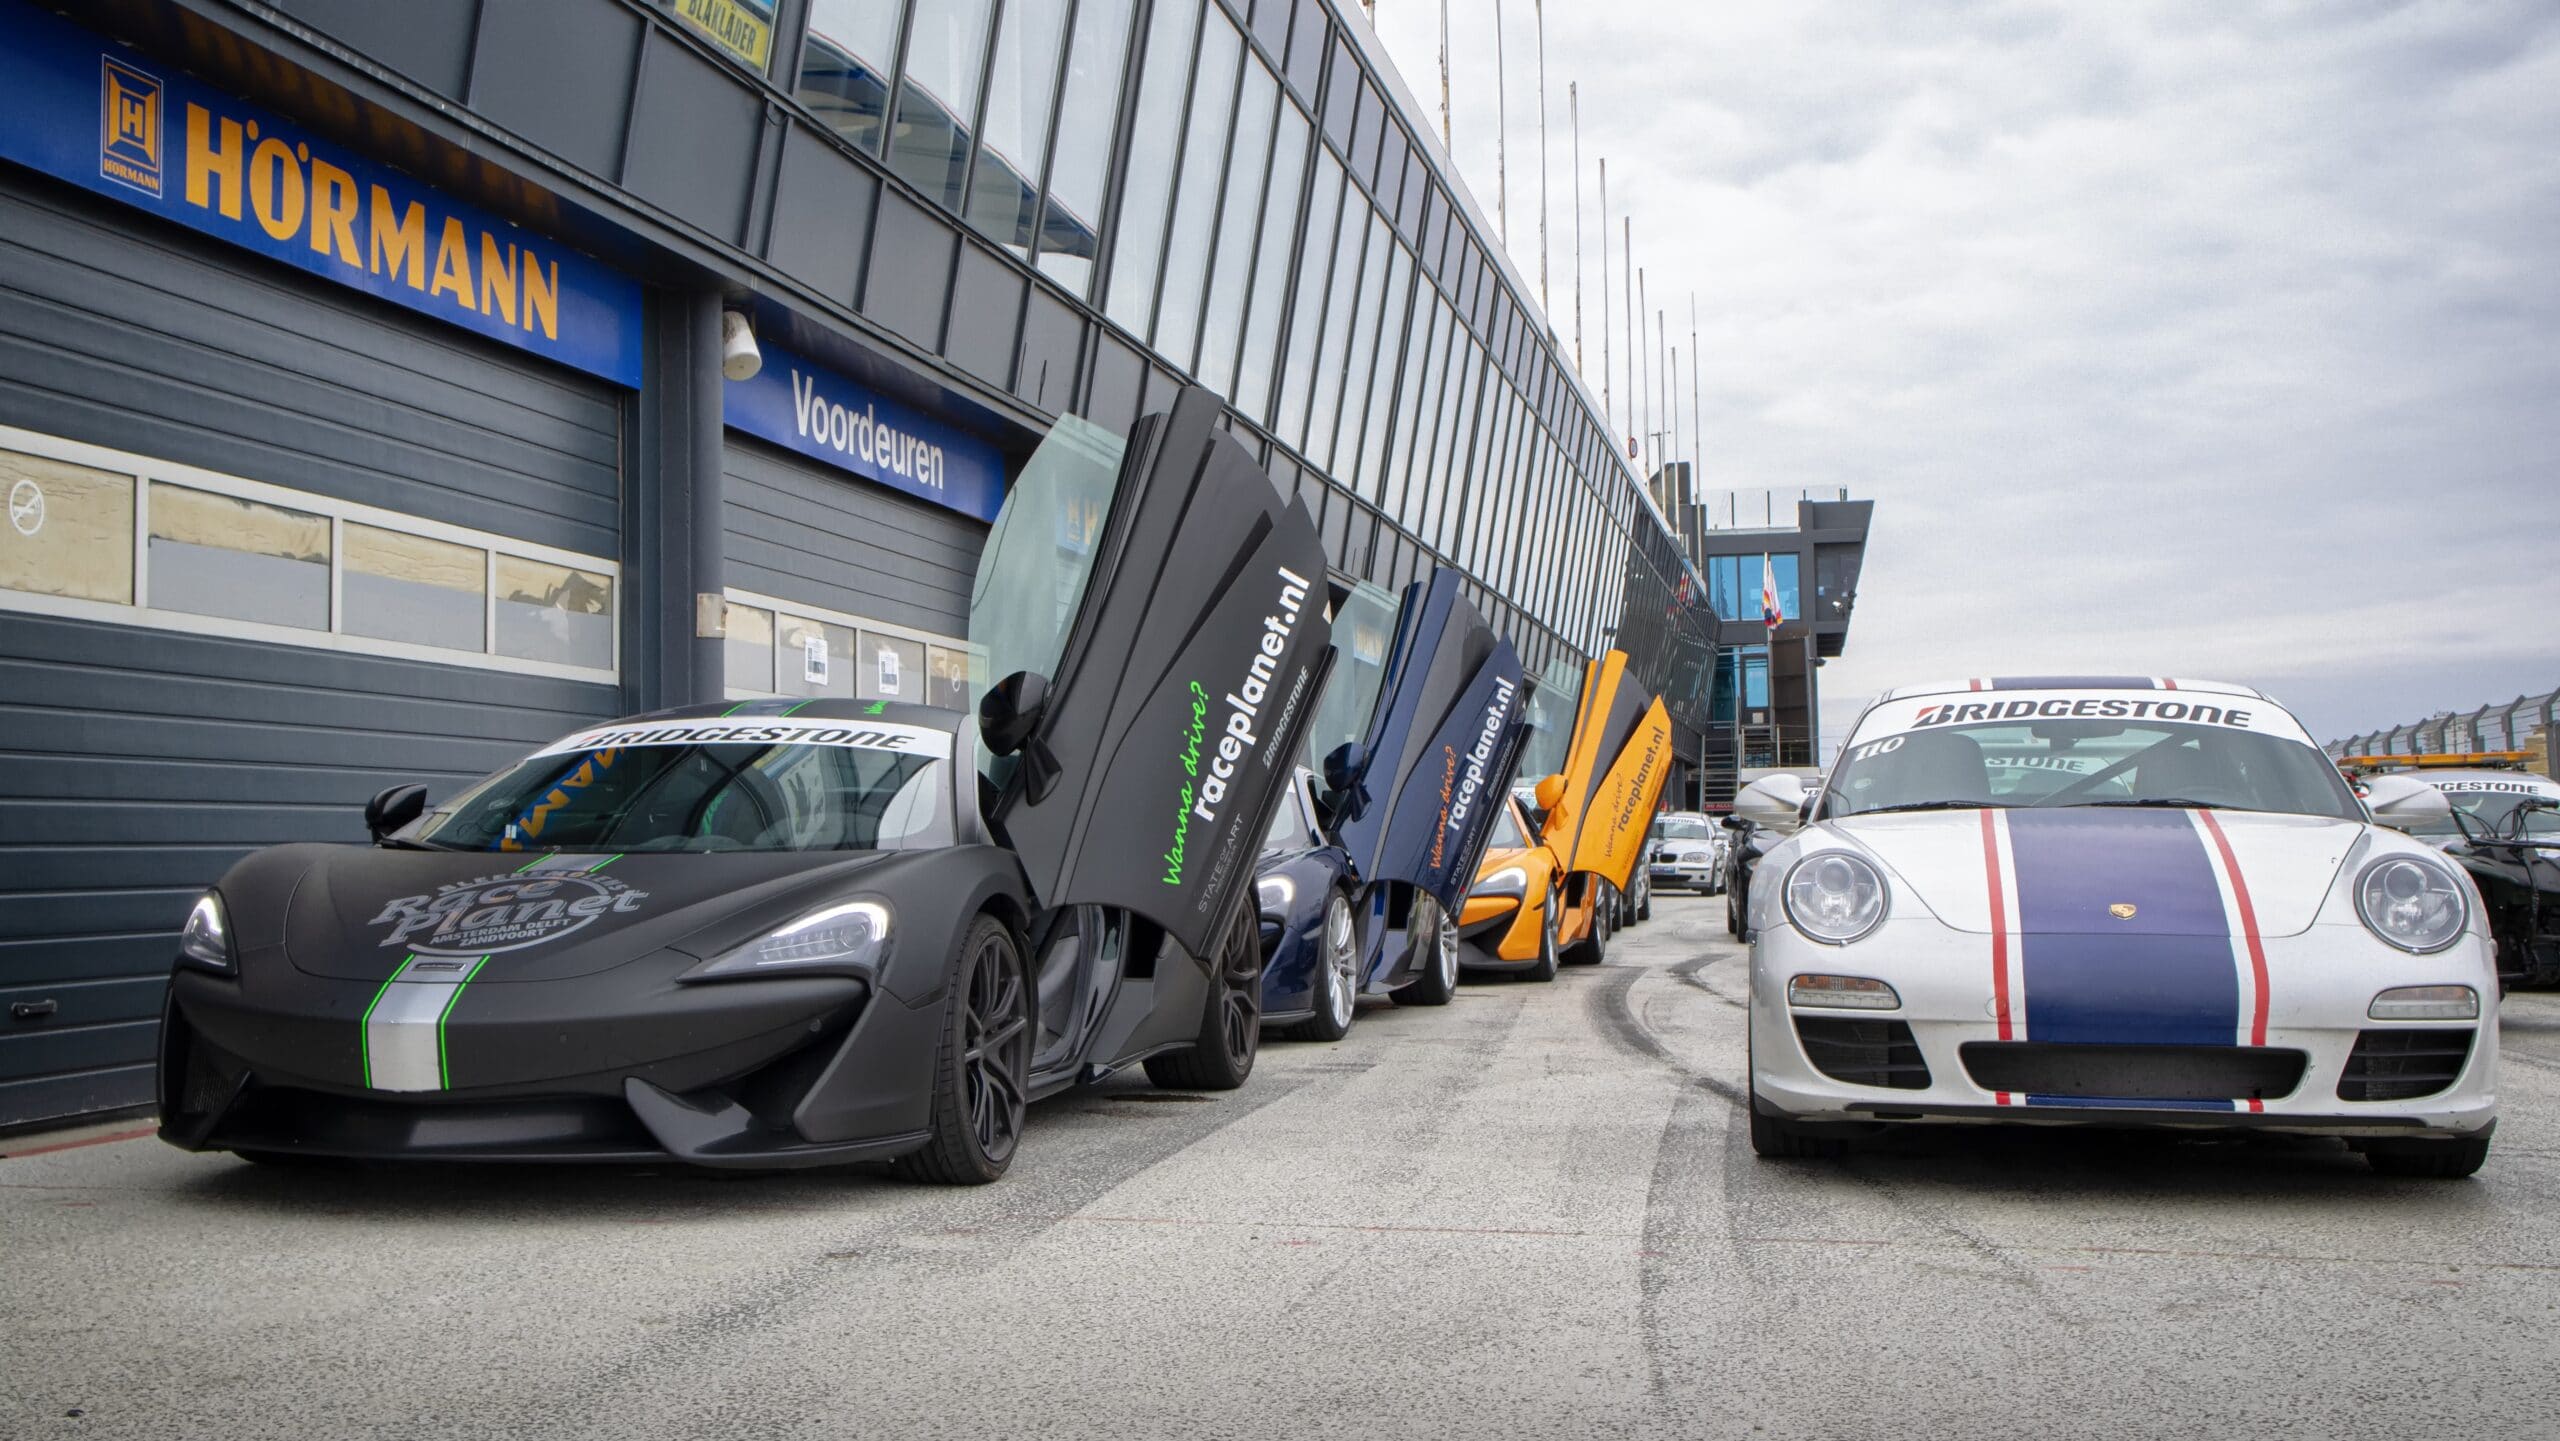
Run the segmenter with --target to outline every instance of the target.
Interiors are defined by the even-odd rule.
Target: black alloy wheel
[[[1180,1090],[1233,1090],[1243,1085],[1255,1066],[1261,1031],[1261,955],[1256,912],[1240,908],[1236,923],[1230,927],[1209,982],[1200,1031],[1191,1047],[1147,1058],[1143,1066],[1151,1082],[1161,1088]]]
[[[930,1109],[931,1139],[919,1150],[899,1159],[898,1168],[910,1178],[940,1184],[986,1184],[1004,1175],[1017,1148],[1025,1113],[1030,1042],[1029,997],[1020,947],[1008,929],[992,917],[981,915],[962,937],[948,1009],[949,1020],[937,1060]]]

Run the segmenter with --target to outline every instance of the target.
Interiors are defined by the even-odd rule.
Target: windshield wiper
[[[1931,800],[1865,808],[1840,817],[1846,819],[1878,814],[1935,811],[2011,808],[2010,803],[1985,799],[1981,800]]]
[[[2228,804],[2195,799],[2170,797],[2166,798],[2119,798],[2079,801],[2070,804],[2077,806],[2135,808],[2175,808],[2204,810],[2221,809],[2242,809]]]

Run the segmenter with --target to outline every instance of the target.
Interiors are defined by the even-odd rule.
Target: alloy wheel
[[[1327,902],[1324,933],[1324,962],[1329,980],[1328,1006],[1336,1027],[1348,1027],[1355,1009],[1359,987],[1356,972],[1358,961],[1357,939],[1349,902],[1337,893]]]
[[[963,1068],[970,1125],[981,1153],[990,1161],[1001,1162],[1014,1151],[1023,1123],[1029,1030],[1025,1004],[1027,998],[1020,967],[1011,946],[998,936],[984,942],[972,963],[964,1029]]]
[[[1459,974],[1458,932],[1453,920],[1433,902],[1423,902],[1433,906],[1433,943],[1437,968],[1444,985],[1455,988]]]

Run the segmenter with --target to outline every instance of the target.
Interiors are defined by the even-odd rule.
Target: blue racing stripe
[[[2184,810],[2019,809],[2006,812],[2016,877],[2028,1039],[2041,1042],[2232,1045],[2239,1022],[2239,980],[2216,873],[2202,837]],[[2132,917],[2118,919],[2109,908],[2122,903],[2135,907]]]
[[[2135,676],[2030,676],[2026,677],[1994,677],[1989,683],[1992,690],[2029,690],[2122,689],[2155,690],[2159,688],[2156,678]]]

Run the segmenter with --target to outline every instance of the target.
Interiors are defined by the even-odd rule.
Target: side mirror
[[[1734,803],[1734,815],[1781,834],[1791,833],[1802,825],[1811,797],[1802,778],[1794,774],[1778,773],[1761,777],[1738,791]]]
[[[1325,804],[1331,820],[1353,820],[1365,814],[1369,797],[1363,781],[1369,757],[1363,745],[1356,741],[1343,743],[1325,756],[1323,762],[1323,781],[1326,793]]]
[[[1749,831],[1752,823],[1744,817],[1737,814],[1726,814],[1718,823],[1723,829],[1739,833]]]
[[[980,735],[991,753],[998,756],[1021,754],[1021,775],[1027,796],[1036,801],[1045,798],[1058,779],[1061,767],[1045,745],[1034,738],[1049,703],[1049,680],[1037,672],[1020,671],[1011,674],[994,684],[981,699],[979,710]]]
[[[2408,833],[2423,825],[2440,824],[2450,817],[2456,829],[2469,837],[2468,816],[2452,807],[2444,793],[2432,784],[2404,775],[2378,775],[2367,781],[2365,800],[2376,823]]]
[[[1534,797],[1537,807],[1543,812],[1552,812],[1565,796],[1565,778],[1560,774],[1552,774],[1539,780],[1534,787]]]
[[[417,819],[425,810],[427,791],[425,786],[412,783],[385,788],[367,802],[364,813],[365,824],[369,834],[377,842]]]

